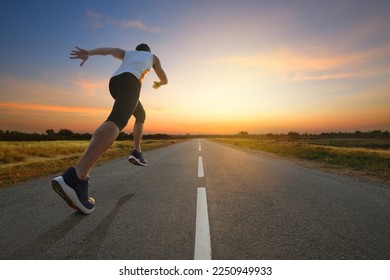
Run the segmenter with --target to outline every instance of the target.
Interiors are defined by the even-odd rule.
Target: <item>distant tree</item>
[[[68,129],[60,129],[58,133],[58,135],[65,139],[72,139],[74,135],[73,131],[72,131]]]
[[[381,130],[374,130],[370,132],[370,136],[376,138],[380,136],[381,136],[382,132]]]
[[[246,137],[250,134],[249,133],[245,131],[241,131],[237,134],[241,137]]]
[[[390,136],[390,132],[388,131],[383,131],[381,135],[381,137],[385,138],[389,138]]]
[[[49,136],[53,136],[55,133],[56,132],[52,129],[48,129],[47,131],[46,129],[46,134]]]
[[[299,133],[294,131],[290,131],[287,135],[288,135],[288,137],[292,139],[296,139],[300,138],[300,134]]]

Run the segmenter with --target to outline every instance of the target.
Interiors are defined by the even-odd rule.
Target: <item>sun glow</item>
[[[287,133],[291,131],[305,132],[371,130],[375,129],[390,130],[390,68],[389,63],[390,43],[387,36],[390,25],[387,6],[380,4],[374,9],[368,9],[364,1],[354,2],[354,11],[340,2],[331,3],[318,1],[305,5],[269,3],[265,1],[245,1],[221,5],[217,0],[202,4],[194,1],[189,9],[185,9],[189,4],[177,5],[167,1],[165,11],[156,11],[153,17],[141,9],[124,12],[101,8],[98,0],[95,7],[86,7],[70,26],[67,17],[61,17],[61,41],[57,37],[56,48],[47,49],[49,59],[42,59],[40,49],[34,49],[28,54],[14,48],[25,44],[12,35],[3,46],[0,74],[0,129],[43,132],[47,129],[67,128],[72,130],[93,132],[107,117],[114,102],[108,91],[109,79],[121,62],[109,56],[91,57],[83,67],[67,57],[74,41],[84,48],[111,46],[130,49],[139,41],[148,42],[159,59],[168,76],[169,84],[155,91],[152,86],[157,77],[152,70],[144,79],[140,99],[146,111],[145,133],[192,134],[229,134],[244,131],[251,133]],[[16,17],[24,26],[16,32],[10,29],[10,33],[27,32],[26,36],[41,28],[33,22],[27,22],[17,13],[12,15],[12,23]],[[307,18],[313,10],[320,11],[318,18]],[[130,132],[134,118],[124,130]],[[41,39],[52,38],[51,34],[43,34]],[[46,16],[36,11],[36,19]],[[140,20],[140,14],[151,20]]]

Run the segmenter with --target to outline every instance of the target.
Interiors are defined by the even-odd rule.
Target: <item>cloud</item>
[[[40,104],[26,103],[10,102],[6,103],[4,102],[0,102],[0,108],[5,109],[11,109],[15,111],[27,111],[25,110],[32,111],[48,112],[63,113],[77,113],[84,114],[99,115],[107,113],[107,108],[97,108],[87,107],[79,106],[81,107],[72,106],[46,105]]]
[[[53,105],[58,104],[69,106],[74,106],[78,104],[87,104],[91,107],[111,106],[112,99],[108,92],[107,85],[107,80],[99,77],[91,78],[86,78],[82,75],[79,75],[74,78],[67,78],[65,74],[59,79],[31,79],[24,77],[8,75],[0,75],[0,102],[7,102],[22,101],[26,103],[43,104]]]
[[[95,108],[83,106],[74,106],[52,105],[32,103],[20,102],[14,101],[16,102],[0,102],[0,121],[1,125],[0,129],[7,130],[16,130],[34,132],[43,132],[49,128],[54,129],[67,128],[78,131],[93,131],[106,117],[110,110],[106,108]]]
[[[158,27],[149,27],[144,24],[138,20],[121,20],[123,21],[119,21],[115,24],[124,28],[131,28],[138,29],[149,32],[156,33],[160,31],[160,28]]]
[[[321,80],[354,78],[362,78],[382,75],[390,73],[390,67],[387,62],[390,51],[390,44],[377,48],[373,48],[362,51],[348,52],[344,53],[335,51],[331,52],[325,48],[312,48],[308,50],[301,50],[285,47],[279,47],[272,50],[249,55],[232,55],[213,59],[212,63],[221,64],[227,66],[238,66],[250,68],[258,68],[259,70],[272,75],[280,75],[284,80],[295,81]]]
[[[98,12],[91,10],[87,10],[86,13],[89,22],[94,28],[98,29],[103,27],[107,25],[116,27],[136,29],[152,33],[157,33],[160,31],[160,27],[149,26],[138,20],[132,19],[119,20],[114,18],[109,17],[98,13]]]
[[[71,78],[62,78],[66,83],[70,85],[74,88],[78,95],[84,98],[97,98],[103,94],[108,94],[108,81],[107,77],[94,76],[93,78],[90,77],[88,78],[81,74],[76,76]]]

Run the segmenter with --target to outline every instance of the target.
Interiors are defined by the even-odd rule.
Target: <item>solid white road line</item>
[[[197,199],[196,222],[195,244],[194,259],[197,260],[211,260],[211,249],[210,234],[208,214],[207,206],[207,202],[206,189],[204,188],[197,188]]]
[[[198,177],[204,177],[204,173],[203,166],[202,158],[203,157],[199,156],[198,161]]]

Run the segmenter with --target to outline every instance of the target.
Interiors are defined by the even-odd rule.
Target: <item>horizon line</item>
[[[390,130],[386,129],[385,130],[381,129],[374,129],[372,130],[365,130],[343,131],[333,131],[311,132],[303,132],[291,130],[288,132],[273,132],[255,133],[251,133],[247,131],[240,131],[236,133],[189,133],[191,132],[185,133],[168,133],[162,132],[148,133],[144,133],[143,136],[150,135],[155,135],[162,134],[160,135],[179,136],[205,136],[210,135],[208,136],[219,135],[230,136],[239,135],[243,133],[248,136],[259,135],[286,135],[291,134],[310,135],[333,134],[331,133],[340,134],[349,134],[364,133],[362,134],[377,132],[386,133],[390,133]],[[57,132],[53,129],[48,129],[44,132],[30,132],[15,130],[4,130],[0,128],[0,134],[4,134],[8,132],[13,133],[17,133],[31,135],[37,134],[40,135],[48,135],[47,132],[49,130],[53,130],[56,134],[61,130],[68,130],[75,134],[88,134],[93,135],[93,132],[72,131],[71,129],[65,128],[60,128]],[[119,134],[125,134],[130,135],[134,133],[132,132],[126,133],[125,131],[121,131]]]

